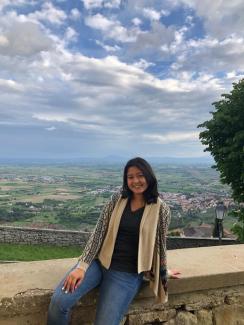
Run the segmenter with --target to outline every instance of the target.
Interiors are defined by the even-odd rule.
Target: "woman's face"
[[[131,166],[133,167],[129,167],[127,173],[127,183],[128,187],[132,192],[134,195],[143,194],[146,190],[148,186],[146,179],[141,170],[135,166]]]

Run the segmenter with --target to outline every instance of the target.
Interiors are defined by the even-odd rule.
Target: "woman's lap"
[[[97,309],[96,316],[95,325],[102,325],[107,324],[114,325],[118,325],[123,316],[126,312],[131,302],[140,288],[142,281],[142,275],[131,273],[121,272],[113,270],[105,270],[103,280],[99,289],[99,295],[97,303]]]
[[[115,325],[119,324],[119,321],[127,310],[129,305],[139,289],[142,281],[142,273],[141,275],[111,270],[107,270],[103,268],[98,260],[94,260],[86,272],[83,280],[79,287],[72,293],[65,293],[62,289],[65,277],[57,287],[52,298],[49,309],[48,325],[60,324],[68,324],[70,310],[83,296],[94,288],[100,285],[99,292],[95,325],[102,325],[106,324]]]
[[[87,293],[100,284],[102,277],[102,273],[100,265],[98,261],[93,261],[89,268],[87,270],[84,278],[82,282],[73,293],[66,293],[62,290],[64,282],[66,275],[62,280],[56,288],[52,297],[49,308],[48,319],[48,325],[58,325],[67,324],[69,318],[69,314],[70,310],[79,300],[82,297]],[[74,266],[67,274],[71,272]]]

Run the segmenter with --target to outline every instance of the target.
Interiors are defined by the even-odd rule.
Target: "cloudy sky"
[[[194,0],[75,0],[71,1],[0,0],[0,158],[32,157],[49,158],[95,157],[111,155],[130,156],[140,155],[147,156],[197,157],[206,155],[198,138],[199,130],[196,125],[210,118],[209,112],[213,109],[212,102],[220,99],[220,94],[230,91],[232,83],[243,77],[244,69],[244,2],[240,0]]]

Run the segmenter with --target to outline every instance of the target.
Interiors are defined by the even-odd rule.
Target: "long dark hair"
[[[158,186],[156,177],[152,169],[152,168],[148,162],[142,158],[138,157],[137,157],[128,161],[124,168],[123,179],[122,198],[131,198],[133,193],[132,192],[128,187],[127,181],[127,177],[128,169],[131,167],[136,167],[141,170],[147,182],[148,186],[146,190],[143,194],[146,202],[147,204],[156,203],[159,195],[158,190]]]

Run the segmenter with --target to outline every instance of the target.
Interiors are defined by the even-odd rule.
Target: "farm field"
[[[8,166],[0,165],[0,224],[20,226],[59,229],[71,229],[91,231],[96,223],[98,217],[103,205],[114,192],[119,190],[122,184],[122,166],[118,164],[112,165],[98,165],[94,166],[82,165],[47,165],[33,166],[25,165]],[[219,199],[226,200],[231,207],[230,189],[220,183],[218,173],[207,165],[178,165],[154,164],[154,169],[158,179],[159,189],[164,199],[170,204],[173,216],[170,228],[183,227],[190,224],[213,223],[214,219],[214,205]],[[228,217],[226,224],[229,230],[235,220]]]

